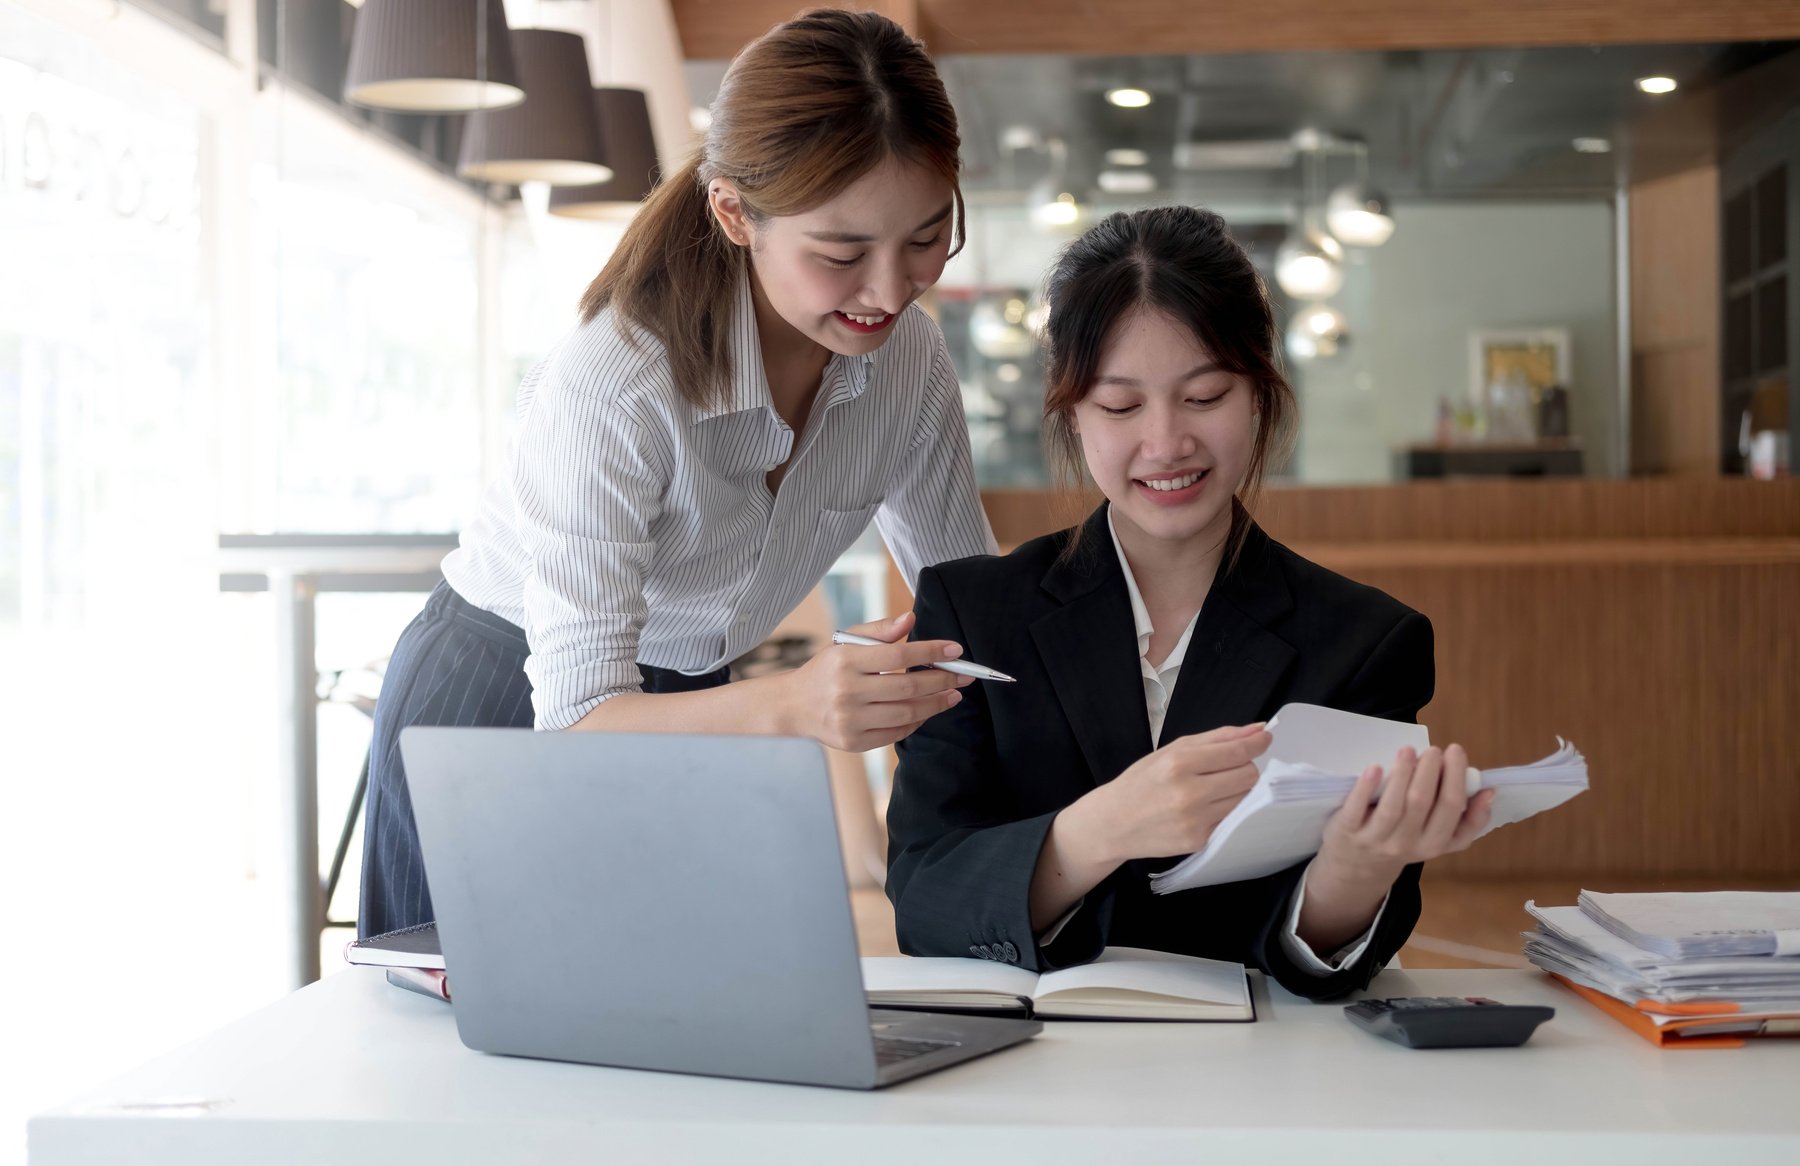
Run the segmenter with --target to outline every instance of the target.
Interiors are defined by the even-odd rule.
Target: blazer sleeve
[[[1346,711],[1413,723],[1435,692],[1434,636],[1428,618],[1410,610],[1382,638],[1332,704]],[[1409,864],[1394,882],[1369,944],[1359,959],[1334,973],[1320,977],[1291,960],[1279,940],[1283,918],[1274,919],[1258,939],[1263,967],[1290,991],[1310,999],[1331,999],[1362,989],[1401,950],[1417,921],[1421,905],[1419,882],[1423,864]],[[1296,886],[1304,864],[1286,872]]]
[[[888,811],[889,863],[886,890],[894,905],[899,949],[910,955],[983,957],[1028,967],[1035,965],[1035,944],[1029,918],[1029,892],[1037,861],[1055,811],[1014,821],[995,777],[1000,772],[984,685],[978,682],[962,689],[963,701],[930,719],[897,745],[899,761]],[[960,619],[937,568],[922,569],[916,594],[914,639],[947,639],[966,644]]]

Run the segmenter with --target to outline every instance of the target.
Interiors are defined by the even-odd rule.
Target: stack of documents
[[[1676,894],[1601,894],[1582,891],[1578,906],[1542,907],[1529,902],[1526,909],[1537,921],[1537,930],[1525,934],[1527,958],[1654,1043],[1667,1047],[1733,1047],[1752,1035],[1800,1035],[1800,893],[1727,892]]]
[[[1402,747],[1422,751],[1429,746],[1428,731],[1421,726],[1298,703],[1283,706],[1267,725],[1273,741],[1258,762],[1259,782],[1214,830],[1205,847],[1175,866],[1152,877],[1153,891],[1164,893],[1260,877],[1282,870],[1317,853],[1328,821],[1350,794],[1360,771],[1373,764],[1389,770]],[[1488,832],[1558,806],[1589,788],[1586,761],[1572,745],[1558,737],[1559,749],[1537,762],[1516,767],[1468,770],[1466,789],[1470,795],[1487,788],[1496,790]]]

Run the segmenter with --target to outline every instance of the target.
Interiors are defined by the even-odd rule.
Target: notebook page
[[[1221,1004],[1248,1003],[1248,991],[1243,964],[1130,947],[1109,947],[1092,963],[1043,974],[1038,979],[1037,999],[1085,989],[1123,990]]]

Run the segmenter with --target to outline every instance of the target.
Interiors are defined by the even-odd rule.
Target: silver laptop
[[[401,745],[461,1040],[470,1048],[495,1053],[645,1069],[867,1089],[891,1084],[1022,1042],[1042,1029],[1038,1021],[868,1009],[825,760],[819,744],[799,739],[410,726],[401,733]]]

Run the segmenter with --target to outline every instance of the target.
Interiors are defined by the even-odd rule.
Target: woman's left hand
[[[1371,803],[1381,782],[1382,768],[1372,765],[1362,773],[1346,802],[1329,820],[1319,854],[1314,860],[1310,878],[1370,886],[1391,884],[1408,864],[1426,861],[1467,848],[1489,824],[1494,791],[1481,789],[1472,799],[1466,793],[1467,757],[1461,746],[1453,744],[1444,749],[1430,748],[1418,755],[1410,748],[1400,751],[1378,801]]]

